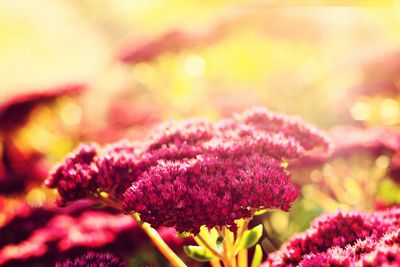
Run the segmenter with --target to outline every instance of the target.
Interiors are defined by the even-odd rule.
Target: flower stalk
[[[165,242],[160,236],[157,231],[153,228],[148,223],[144,223],[137,219],[138,218],[137,214],[134,214],[133,217],[139,223],[141,227],[144,231],[149,237],[153,243],[157,248],[167,259],[174,267],[187,267],[187,266],[175,253]]]
[[[132,213],[133,218],[147,235],[153,243],[157,248],[171,264],[175,267],[188,267],[180,258],[165,242],[161,237],[158,232],[147,223],[142,222],[139,215],[136,213]],[[118,203],[109,198],[106,194],[99,194],[99,198],[104,205],[120,210],[121,209]]]

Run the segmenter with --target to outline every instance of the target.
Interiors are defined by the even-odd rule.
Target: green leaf
[[[269,210],[267,209],[262,209],[257,211],[253,214],[256,216],[261,215],[267,212]]]
[[[255,253],[254,251],[253,259],[251,265],[251,267],[259,267],[261,264],[263,254],[261,246],[258,243],[255,248]]]
[[[190,246],[184,246],[184,250],[187,255],[193,259],[194,259],[201,262],[206,262],[210,260],[214,257],[212,253],[207,249],[203,247],[199,246],[188,245]]]
[[[182,233],[177,233],[177,237],[180,238],[186,238],[191,236],[190,232],[180,232]]]
[[[263,231],[263,227],[262,224],[260,224],[255,227],[244,232],[239,246],[239,249],[246,249],[251,247],[255,245],[258,241],[262,235]]]

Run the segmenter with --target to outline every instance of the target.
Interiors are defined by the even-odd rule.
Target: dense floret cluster
[[[255,108],[229,118],[213,123],[206,120],[195,119],[176,123],[170,122],[159,127],[142,144],[121,143],[113,144],[101,149],[94,145],[83,145],[55,169],[46,184],[59,190],[62,205],[77,199],[95,197],[104,192],[114,201],[120,203],[125,213],[138,212],[143,220],[155,227],[163,226],[174,227],[179,231],[188,231],[196,233],[203,224],[209,227],[228,225],[235,228],[234,220],[251,216],[254,211],[263,208],[280,208],[287,211],[298,194],[298,189],[291,183],[290,175],[281,163],[295,160],[316,149],[330,150],[330,144],[326,137],[315,128],[307,125],[296,119],[273,113],[261,108]]]
[[[363,240],[358,240],[354,245],[343,248],[334,247],[325,252],[317,254],[311,254],[305,255],[298,266],[305,267],[330,266],[400,266],[400,231],[398,230],[388,234],[381,239],[370,237]]]
[[[369,213],[363,212],[351,212],[347,213],[339,212],[332,215],[328,215],[316,220],[312,225],[310,229],[303,233],[297,235],[292,238],[277,251],[269,255],[266,266],[374,266],[382,266],[378,263],[389,263],[393,261],[398,264],[400,263],[398,255],[400,242],[399,236],[400,218],[400,208],[394,208],[388,210]]]
[[[56,214],[42,225],[33,230],[31,234],[25,239],[19,242],[6,244],[0,248],[0,265],[4,264],[13,263],[20,265],[25,261],[34,259],[51,260],[54,256],[58,256],[64,253],[70,253],[82,249],[103,247],[120,242],[134,247],[136,240],[144,239],[136,222],[132,218],[121,215],[113,215],[103,211],[86,211],[76,217],[68,214]]]
[[[203,225],[210,227],[228,225],[234,226],[234,220],[251,216],[252,212],[248,207],[255,209],[263,207],[268,208],[280,208],[287,210],[298,194],[297,188],[290,182],[290,178],[285,169],[280,166],[280,162],[263,158],[258,155],[254,155],[250,157],[245,156],[233,158],[201,157],[196,159],[178,162],[163,162],[149,169],[125,194],[124,208],[139,212],[143,220],[151,223],[155,227],[164,226],[175,226],[178,231],[191,231],[195,232]]]
[[[111,254],[107,253],[100,253],[88,252],[82,256],[74,259],[68,259],[63,262],[60,262],[55,265],[57,267],[127,267],[128,265],[126,262],[119,258],[118,258]]]

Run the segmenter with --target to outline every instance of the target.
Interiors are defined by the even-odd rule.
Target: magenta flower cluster
[[[339,158],[345,159],[361,155],[365,156],[366,155],[372,159],[375,159],[382,155],[393,156],[400,151],[400,132],[396,130],[385,127],[372,127],[368,128],[349,126],[341,126],[331,129],[328,133],[333,143],[334,148],[330,154],[326,153],[313,154],[294,163],[291,167],[292,170],[300,170],[310,168],[318,167],[332,160]],[[394,167],[397,171],[398,166],[397,162],[391,162],[390,167]],[[398,173],[394,175],[397,177]]]
[[[101,149],[94,145],[83,145],[62,163],[56,167],[47,181],[47,185],[58,189],[61,197],[60,203],[65,204],[76,199],[95,197],[105,191],[113,201],[120,203],[125,213],[138,212],[142,219],[156,228],[161,226],[174,227],[179,231],[198,232],[201,225],[210,227],[227,225],[234,228],[236,219],[250,217],[255,210],[266,208],[280,208],[287,211],[298,194],[298,188],[291,182],[290,175],[282,164],[298,159],[316,149],[329,150],[330,143],[321,132],[315,128],[290,117],[273,113],[262,108],[255,108],[214,123],[204,120],[195,119],[177,123],[168,123],[161,126],[152,133],[149,138],[140,144],[124,143],[113,144]]]
[[[31,235],[19,242],[11,243],[5,245],[0,248],[0,265],[4,264],[13,263],[23,265],[25,260],[29,260],[40,259],[45,260],[61,254],[67,254],[80,249],[95,248],[107,246],[112,244],[115,245],[122,240],[126,244],[131,244],[133,248],[139,238],[143,240],[142,234],[137,224],[133,219],[123,215],[113,215],[103,211],[85,211],[80,215],[75,217],[68,214],[56,214],[46,223],[42,226],[32,231]]]
[[[383,211],[377,211],[369,213],[365,212],[351,212],[345,213],[341,212],[331,215],[326,215],[321,218],[316,220],[306,232],[297,235],[292,238],[277,251],[269,255],[266,266],[301,266],[305,267],[318,266],[383,266],[385,263],[392,267],[394,263],[400,265],[400,230],[400,208],[394,208]]]
[[[63,262],[56,263],[55,267],[128,267],[127,263],[121,259],[111,254],[107,253],[102,253],[88,252],[80,257],[73,259],[68,259]]]
[[[305,267],[332,266],[364,266],[368,267],[383,266],[400,266],[400,230],[398,230],[385,235],[380,239],[372,237],[369,237],[363,240],[358,240],[354,245],[343,248],[335,247],[330,249],[325,252],[317,254],[311,254],[305,255],[298,266]]]

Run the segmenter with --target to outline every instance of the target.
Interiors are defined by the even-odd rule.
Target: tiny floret
[[[80,257],[78,257],[74,259],[68,259],[63,262],[56,263],[55,267],[128,267],[128,264],[121,259],[114,256],[114,255],[107,253],[103,253],[87,252],[87,253]]]

